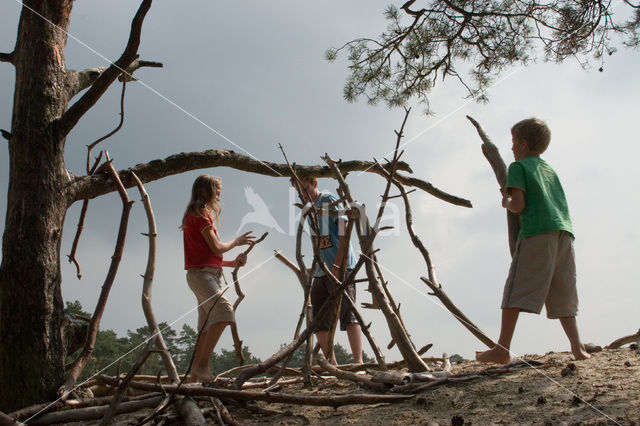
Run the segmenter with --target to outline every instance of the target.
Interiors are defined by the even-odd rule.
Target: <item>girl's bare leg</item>
[[[224,322],[218,322],[210,326],[201,336],[195,349],[194,358],[190,375],[191,381],[197,382],[208,381],[212,381],[214,378],[209,369],[209,361],[215,347],[224,330],[228,323]]]

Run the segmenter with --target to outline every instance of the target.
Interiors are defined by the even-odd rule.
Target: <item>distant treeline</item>
[[[86,379],[98,372],[109,375],[128,371],[135,362],[151,335],[149,326],[138,327],[135,331],[127,330],[127,337],[119,337],[114,330],[102,330],[98,332],[92,356],[85,368],[81,379]],[[171,354],[179,374],[185,373],[191,360],[193,349],[197,340],[197,331],[185,324],[179,332],[170,327],[165,321],[158,324],[166,346]],[[239,365],[236,355],[234,350],[221,349],[212,355],[210,367],[213,374],[218,374]],[[139,374],[152,375],[167,374],[166,370],[159,354],[153,353],[147,359]],[[65,314],[78,317],[90,318],[91,314],[83,311],[80,301],[66,302]],[[336,359],[339,364],[353,363],[352,355],[340,344],[336,343],[335,348]],[[304,344],[295,351],[288,367],[301,367],[304,362]],[[258,363],[262,360],[252,355],[248,347],[244,345],[243,354],[247,364]],[[67,363],[73,362],[80,351],[67,357]],[[366,363],[373,359],[363,352],[363,358]]]

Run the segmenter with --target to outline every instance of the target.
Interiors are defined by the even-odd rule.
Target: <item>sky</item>
[[[507,162],[512,161],[510,127],[523,118],[538,116],[547,122],[553,134],[550,147],[543,157],[558,172],[567,196],[574,226],[580,303],[578,321],[583,341],[604,345],[638,329],[640,231],[636,227],[640,205],[633,183],[640,181],[637,120],[640,103],[640,52],[621,48],[604,62],[604,72],[583,69],[574,59],[560,65],[541,62],[506,70],[489,90],[490,103],[481,105],[466,99],[464,89],[454,80],[439,81],[430,99],[436,115],[426,116],[421,105],[414,104],[405,128],[404,157],[418,177],[447,192],[471,200],[473,208],[453,206],[420,191],[411,194],[415,229],[429,251],[439,280],[448,296],[479,328],[496,341],[499,328],[501,296],[510,261],[506,231],[506,217],[496,180],[480,149],[481,141],[464,115],[475,117],[485,128]],[[405,111],[359,102],[348,104],[341,95],[348,68],[344,57],[331,64],[324,60],[324,51],[358,37],[378,35],[386,26],[382,13],[389,1],[330,2],[216,2],[195,0],[188,3],[155,1],[144,23],[139,58],[164,63],[163,69],[147,68],[137,71],[139,82],[128,84],[123,130],[97,147],[107,149],[118,170],[181,152],[227,148],[265,161],[284,162],[278,143],[283,146],[289,159],[299,164],[322,164],[322,154],[345,160],[390,157]],[[158,248],[152,302],[157,319],[172,324],[173,329],[196,325],[195,298],[186,285],[179,225],[193,180],[203,172],[223,178],[221,237],[224,241],[249,230],[270,235],[251,252],[247,266],[238,274],[245,297],[236,314],[240,337],[255,356],[266,358],[292,339],[302,304],[302,291],[294,274],[273,256],[277,249],[293,261],[295,252],[296,199],[285,178],[271,178],[222,167],[182,174],[146,184],[157,220]],[[434,343],[427,355],[459,354],[468,359],[484,347],[432,296],[418,277],[426,275],[425,263],[405,232],[402,203],[396,198],[389,206],[382,224],[396,227],[376,240],[382,269],[416,347]],[[113,253],[122,204],[116,194],[110,194],[91,201],[78,254],[84,277],[78,281],[73,266],[67,263],[81,204],[69,208],[61,250],[64,300],[79,300],[86,311],[93,311]],[[107,64],[121,55],[138,2],[85,0],[74,2],[66,54],[67,67],[78,70]],[[122,335],[145,324],[140,298],[147,253],[147,224],[142,202],[133,207],[123,259],[100,326]],[[86,146],[115,127],[119,119],[119,86],[115,84],[67,137],[65,167],[82,175],[86,160]],[[514,355],[570,350],[558,321],[546,319],[544,309],[541,315],[521,314],[511,349]],[[352,173],[346,178],[356,199],[374,216],[386,181],[371,173]],[[19,0],[4,0],[0,5],[0,52],[13,50],[20,8]],[[0,62],[0,128],[10,129],[14,78],[12,65]],[[390,335],[382,313],[364,308],[361,312],[388,361],[401,358],[396,349],[386,350]],[[4,227],[8,178],[8,151],[0,149],[0,225]],[[262,200],[274,222],[256,221],[250,200]],[[321,178],[318,187],[335,192],[337,182]],[[371,300],[362,283],[358,285],[357,303]],[[231,334],[226,331],[216,349],[232,347]],[[339,333],[336,340],[348,348],[345,333]],[[138,192],[130,188],[129,197],[139,201]],[[303,246],[310,264],[310,244]],[[234,301],[233,286],[225,294]],[[230,269],[225,274],[231,284]]]

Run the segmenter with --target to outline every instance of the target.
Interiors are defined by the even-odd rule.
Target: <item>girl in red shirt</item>
[[[210,175],[200,175],[194,182],[190,201],[183,216],[182,225],[184,248],[184,256],[187,281],[198,302],[198,330],[202,333],[196,346],[191,370],[190,381],[197,382],[210,381],[214,379],[209,369],[209,361],[214,348],[226,326],[235,321],[232,305],[222,294],[221,283],[222,267],[245,266],[247,256],[239,253],[233,261],[223,259],[222,254],[237,246],[252,244],[255,238],[250,231],[227,242],[220,241],[217,229],[221,212],[220,199],[222,184],[220,178]]]

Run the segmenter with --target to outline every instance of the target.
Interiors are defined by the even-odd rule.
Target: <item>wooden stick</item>
[[[236,356],[239,364],[244,365],[246,361],[242,349],[242,340],[240,340],[237,327],[237,323],[235,321],[230,325]],[[238,273],[240,266],[235,266],[232,272],[232,277],[236,293],[238,297],[237,298],[233,305],[233,311],[235,313],[239,305],[245,297],[244,293],[242,292],[238,278]],[[257,244],[264,240],[267,236],[269,232],[265,232],[259,239],[255,240],[253,244],[250,244],[248,248],[242,254],[247,255],[254,247]]]
[[[421,280],[426,283],[433,292],[433,293],[454,316],[457,320],[484,344],[490,348],[494,347],[496,344],[487,336],[451,301],[443,290],[442,287],[433,283],[428,279],[424,277],[420,277]]]

